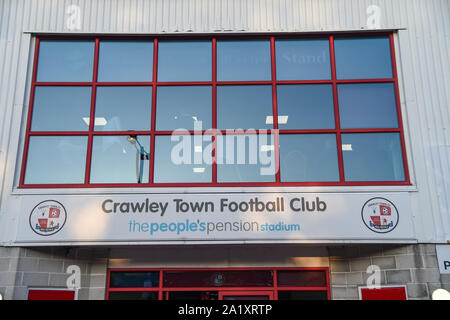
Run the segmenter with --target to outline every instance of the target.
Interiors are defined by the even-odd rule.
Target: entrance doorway
[[[328,268],[203,268],[201,269],[109,269],[108,274],[106,299],[115,300],[325,300],[330,299],[329,278]]]

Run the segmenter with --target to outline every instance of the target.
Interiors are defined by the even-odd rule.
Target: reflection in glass
[[[159,272],[155,271],[143,271],[133,272],[123,271],[115,272],[111,272],[110,285],[112,287],[129,287],[127,288],[136,287],[159,287]]]
[[[269,270],[222,270],[218,271],[214,270],[206,270],[202,271],[186,270],[181,271],[175,270],[164,271],[163,279],[163,286],[168,288],[173,287],[246,287],[268,287],[273,286],[273,272]]]
[[[275,46],[276,50],[276,64],[277,80],[320,80],[331,79],[330,52],[328,39],[302,39],[294,40],[291,39],[287,40],[276,40]]]
[[[328,300],[328,295],[327,291],[284,291],[284,290],[278,292],[278,299],[281,300]]]
[[[193,135],[174,135],[170,136],[155,136],[155,146],[154,183],[189,183],[212,182],[212,172],[211,168],[212,160],[212,141],[211,136]]]
[[[339,181],[339,170],[337,153],[336,138],[335,134],[280,134],[280,169],[282,182],[316,182]]]
[[[280,129],[331,129],[335,128],[334,110],[332,85],[277,85],[278,115],[278,123]],[[284,122],[279,120],[282,116],[287,117]]]
[[[89,128],[89,121],[87,125],[83,118],[89,117],[90,113],[91,97],[91,87],[75,87],[59,86],[55,87],[45,86],[37,86],[35,90],[31,131],[87,131]]]
[[[217,43],[217,73],[218,81],[241,81],[264,80],[271,80],[270,40],[219,40]]]
[[[217,89],[217,110],[218,128],[223,130],[228,129],[269,129],[273,128],[273,122],[267,121],[267,117],[273,117],[272,98],[272,86],[253,85],[251,86],[219,86]]]
[[[394,85],[393,83],[372,83],[370,84],[344,84],[338,85],[339,108],[341,127],[345,129],[356,128],[398,128],[398,123]]]
[[[26,184],[57,184],[84,183],[87,146],[87,136],[30,136],[25,181]]]
[[[362,79],[385,78],[392,78],[392,66],[390,48],[390,42],[388,37],[372,37],[368,38],[338,38],[334,39],[337,79]]]
[[[148,183],[149,171],[149,157],[142,154],[141,150],[137,144],[130,141],[130,136],[116,136],[110,135],[106,136],[94,136],[93,143],[90,183],[138,183],[141,176],[141,183]],[[150,148],[150,136],[137,136],[137,138],[148,154]]]
[[[98,81],[105,82],[152,82],[153,57],[153,41],[115,41],[102,40],[100,44],[98,74]]]
[[[37,74],[37,81],[46,82],[88,82],[92,81],[95,44],[94,40],[40,40]]]
[[[344,171],[346,181],[405,181],[402,152],[399,133],[359,133],[357,134],[342,134],[342,144],[346,146],[343,151]]]
[[[95,109],[95,117],[98,119],[103,118],[106,122],[95,124],[95,130],[108,131],[112,131],[141,130],[145,131],[150,130],[151,124],[150,117],[151,119],[152,87],[148,86],[126,86],[120,87],[107,86],[103,87],[97,87],[97,97]]]
[[[278,286],[281,287],[316,287],[327,287],[326,271],[310,271],[288,270],[278,270],[277,273]]]
[[[212,90],[210,86],[159,86],[157,90],[156,126],[157,130],[168,130],[183,129],[190,130],[199,129],[201,120],[201,129],[206,130],[210,129],[212,125],[211,121],[212,117]]]
[[[211,41],[171,41],[163,40],[158,43],[158,82],[179,81],[212,81],[212,45]]]
[[[168,296],[168,300],[197,300],[195,301],[204,300],[219,300],[218,291],[169,291],[171,292],[167,292]]]
[[[134,292],[126,291],[128,292],[110,292],[109,295],[109,300],[158,300],[158,292],[153,291],[151,292],[144,292],[140,291]]]
[[[275,181],[276,166],[275,157],[274,136],[269,134],[265,135],[260,134],[236,135],[229,134],[217,137],[217,176],[218,182],[271,182]]]

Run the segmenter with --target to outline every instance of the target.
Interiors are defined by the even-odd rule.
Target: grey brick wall
[[[76,265],[80,268],[81,274],[81,287],[78,292],[78,299],[83,300],[103,300],[105,296],[106,279],[108,256],[108,249],[86,248],[64,248],[56,247],[34,248],[10,248],[0,247],[0,291],[4,296],[4,300],[20,300],[27,299],[27,289],[31,287],[45,287],[62,288],[67,287],[67,280],[70,274],[65,272],[70,265]]]
[[[367,278],[372,275],[366,273],[367,267],[371,265],[377,265],[381,271],[381,285],[406,285],[409,299],[431,299],[431,295],[436,288],[450,289],[450,276],[440,275],[437,263],[435,244],[419,244],[417,245],[369,245],[335,246],[328,247],[330,259],[330,278],[332,299],[359,299],[358,287],[367,285]]]

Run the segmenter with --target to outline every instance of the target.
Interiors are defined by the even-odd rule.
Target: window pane
[[[197,135],[193,136],[189,135],[179,135],[177,136],[156,136],[155,141],[155,150],[154,183],[189,183],[212,182],[211,166],[212,162],[212,141],[211,136],[207,136]]]
[[[264,270],[254,270],[250,271],[165,271],[163,276],[164,280],[164,287],[260,287],[273,286],[273,275],[272,271]]]
[[[151,272],[147,271],[142,271],[138,272],[111,272],[110,283],[110,287],[159,287],[159,272],[155,271]]]
[[[280,158],[281,182],[312,182],[335,181],[339,181],[339,170],[337,154],[336,137],[334,134],[298,134],[294,135],[288,134],[282,134],[280,137]]]
[[[273,121],[271,122],[268,117],[273,117],[272,98],[272,86],[258,86],[219,86],[217,89],[217,106],[218,128],[223,130],[228,129],[269,129],[273,128]]]
[[[102,40],[100,43],[99,60],[98,81],[107,82],[152,82],[153,57],[153,41],[108,41]]]
[[[139,130],[146,131],[151,129],[151,118],[152,87],[144,86],[140,86],[112,87],[109,86],[105,87],[97,87],[97,97],[95,109],[95,130],[104,131],[114,131]]]
[[[312,40],[276,40],[276,62],[277,80],[318,80],[331,79],[330,52],[328,39],[316,39]]]
[[[90,182],[93,183],[138,183],[139,179],[143,183],[147,183],[149,175],[149,156],[147,155],[150,149],[150,136],[137,136],[137,141],[130,141],[129,136],[94,136],[93,143],[92,160]],[[143,150],[140,148],[139,143],[143,146]]]
[[[335,129],[333,94],[332,85],[277,85],[278,115],[278,121],[279,129]]]
[[[342,134],[344,169],[346,181],[401,181],[405,180],[400,136],[398,133],[360,133],[356,134]]]
[[[291,287],[297,286],[310,287],[327,287],[326,272],[324,271],[308,271],[286,270],[281,270],[277,272],[278,286]]]
[[[53,87],[36,87],[35,92],[33,109],[32,124],[31,131],[87,131],[89,128],[89,121],[91,98],[91,87],[67,87],[63,86]]]
[[[168,296],[168,300],[217,300],[219,299],[218,295],[218,291],[170,291],[172,292],[167,292]]]
[[[158,45],[158,81],[162,82],[169,81],[212,81],[212,43],[209,41],[160,41]]]
[[[336,67],[337,79],[359,79],[382,78],[392,78],[392,66],[390,50],[390,42],[388,37],[372,37],[370,38],[349,38],[335,39],[334,43],[335,47]]]
[[[339,106],[341,127],[346,129],[351,128],[398,128],[398,123],[395,94],[393,83],[373,83],[371,84],[346,84],[338,85]]]
[[[84,183],[87,146],[87,137],[83,136],[30,136],[25,179],[25,184],[51,184],[74,183]]]
[[[279,291],[278,294],[278,299],[281,300],[328,300],[328,296],[327,291]]]
[[[274,144],[274,135],[262,135],[254,134],[246,135],[242,134],[238,135],[227,134],[222,136],[217,136],[217,170],[218,182],[274,182],[276,170]]]
[[[241,81],[264,80],[271,80],[270,40],[237,40],[221,40],[217,42],[217,63],[218,81]]]
[[[37,76],[37,81],[48,82],[88,82],[92,81],[93,67],[95,44],[93,40],[73,40],[69,41],[57,40],[41,40],[39,46],[39,52]]]
[[[109,300],[158,300],[158,292],[110,292],[109,295]]]
[[[212,118],[212,90],[210,86],[161,86],[157,88],[156,126],[157,130],[173,130],[177,129],[194,130],[209,130],[212,126],[211,120]]]

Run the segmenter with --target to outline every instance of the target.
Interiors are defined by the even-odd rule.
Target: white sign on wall
[[[450,274],[450,245],[436,245],[436,249],[438,262],[439,268],[441,274]]]
[[[385,193],[381,194],[351,193],[242,193],[238,194],[151,194],[129,195],[100,195],[42,196],[20,196],[20,218],[15,242],[20,243],[83,242],[98,242],[119,243],[171,241],[255,241],[292,240],[300,241],[323,240],[332,242],[338,240],[401,240],[414,239],[411,217],[411,206],[409,193]]]

